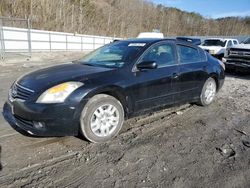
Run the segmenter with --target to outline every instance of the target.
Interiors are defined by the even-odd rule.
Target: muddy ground
[[[93,144],[76,137],[61,137],[39,138],[24,136],[18,132],[7,123],[0,114],[0,135],[1,157],[0,187],[132,187],[219,187],[250,187],[250,145],[249,141],[250,131],[250,76],[237,74],[227,74],[224,86],[211,106],[203,107],[188,104],[159,111],[128,120],[119,135],[113,140],[107,143]],[[12,82],[22,74],[48,65],[41,61],[33,62],[29,59],[29,62],[13,63],[1,63],[0,68],[0,105],[2,108],[7,97],[8,89]],[[57,58],[60,62],[80,56],[79,54],[72,54]],[[52,58],[54,63],[58,61]]]

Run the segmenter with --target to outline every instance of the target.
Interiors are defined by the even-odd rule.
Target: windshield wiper
[[[97,66],[95,64],[87,63],[82,63],[82,65],[93,66]]]
[[[85,62],[79,62],[80,64],[90,66],[92,66],[95,67],[100,65],[96,64]]]

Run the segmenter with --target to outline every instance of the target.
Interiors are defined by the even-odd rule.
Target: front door
[[[151,69],[136,71],[134,74],[134,78],[136,83],[133,89],[133,95],[135,103],[135,111],[138,111],[168,104],[174,103],[174,96],[178,90],[175,86],[178,75],[179,69],[177,62],[177,58],[175,47],[171,42],[162,42],[151,47],[143,54],[138,63],[145,61],[153,61],[157,63],[158,67],[155,69]]]

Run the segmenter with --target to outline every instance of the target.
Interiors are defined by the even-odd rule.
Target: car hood
[[[201,48],[205,50],[205,49],[208,50],[212,50],[219,51],[219,50],[224,48],[225,47],[215,46],[200,46]]]
[[[17,80],[17,83],[22,86],[28,88],[32,90],[37,91],[43,90],[58,84],[69,81],[83,81],[96,74],[97,73],[113,70],[109,68],[96,67],[85,65],[77,63],[70,62],[65,64],[55,66],[42,69],[29,73],[23,76]]]

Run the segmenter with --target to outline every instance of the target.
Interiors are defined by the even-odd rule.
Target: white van
[[[163,33],[153,32],[144,32],[140,33],[137,37],[138,38],[164,38],[164,37]]]

